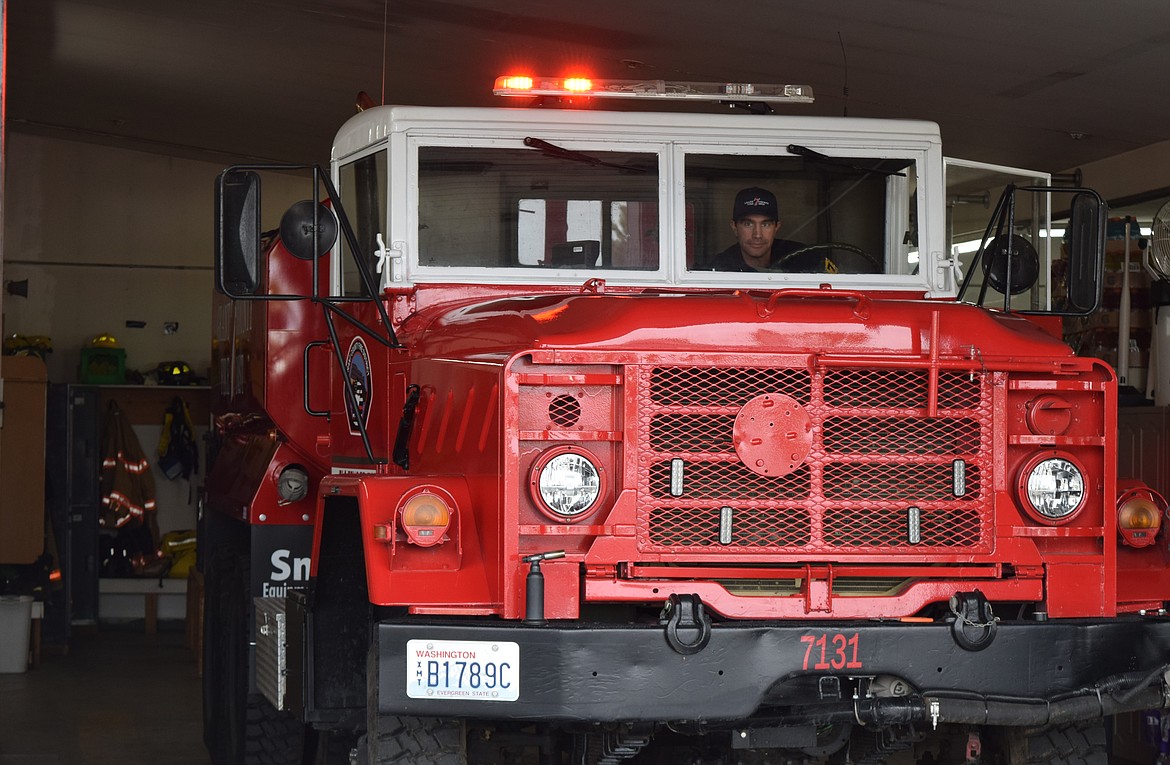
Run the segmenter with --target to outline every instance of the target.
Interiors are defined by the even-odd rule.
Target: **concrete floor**
[[[146,636],[140,623],[124,626],[101,626],[100,630],[73,633],[67,653],[45,652],[39,666],[21,674],[0,674],[0,765],[211,765],[202,740],[201,688],[194,657],[186,646],[181,622],[177,628],[164,622],[156,635]]]

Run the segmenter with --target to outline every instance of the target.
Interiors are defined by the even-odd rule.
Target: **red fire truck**
[[[945,160],[934,123],[776,115],[774,103],[810,100],[807,87],[500,78],[496,93],[529,98],[518,108],[371,107],[337,133],[330,167],[235,166],[218,178],[213,367],[215,436],[200,529],[205,591],[205,738],[217,764],[348,761],[360,763],[875,762],[1105,762],[1105,721],[1118,712],[1165,706],[1170,624],[1162,614],[1170,593],[1164,500],[1146,484],[1116,478],[1117,376],[1104,362],[1075,356],[1060,338],[1061,316],[1093,313],[1102,294],[1104,205],[1089,189],[1052,186],[1047,175]],[[728,114],[631,107],[671,98],[733,105]]]

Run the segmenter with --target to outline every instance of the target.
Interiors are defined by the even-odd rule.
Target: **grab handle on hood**
[[[870,298],[860,291],[835,289],[826,283],[818,289],[800,288],[793,288],[777,290],[771,296],[767,304],[759,312],[761,317],[769,317],[775,312],[777,302],[783,298],[826,298],[852,300],[857,301],[852,311],[856,317],[863,320],[868,319],[870,314]]]

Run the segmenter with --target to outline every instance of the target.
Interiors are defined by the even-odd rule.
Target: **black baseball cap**
[[[762,215],[773,220],[778,220],[778,207],[775,195],[768,190],[758,187],[751,187],[741,190],[735,197],[732,220],[737,221],[749,215]]]

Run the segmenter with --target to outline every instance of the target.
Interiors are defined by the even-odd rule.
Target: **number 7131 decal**
[[[860,669],[864,666],[859,655],[860,647],[859,633],[829,633],[802,635],[800,639],[805,646],[803,670],[829,670]]]

